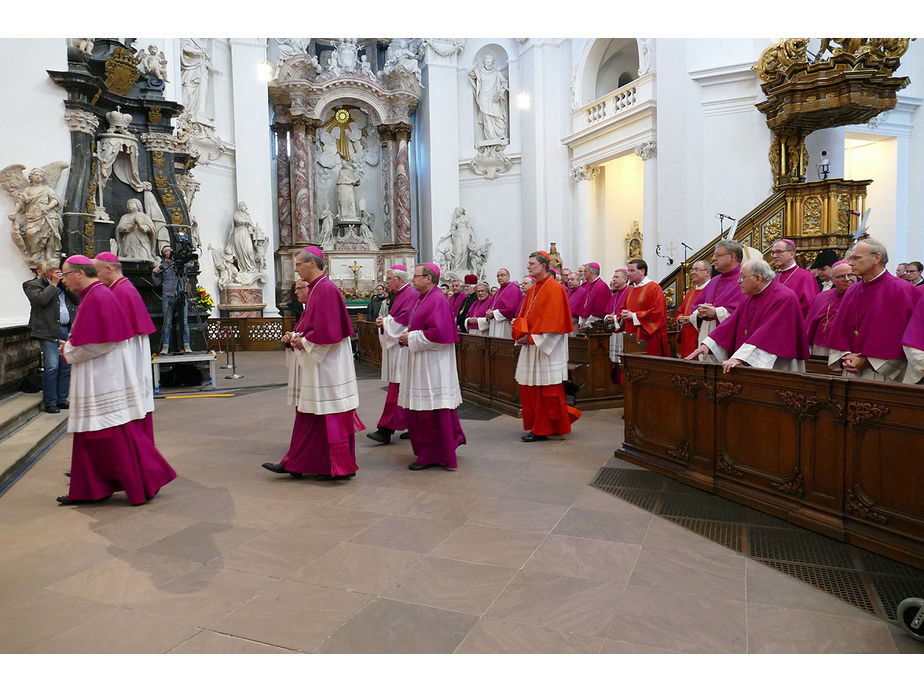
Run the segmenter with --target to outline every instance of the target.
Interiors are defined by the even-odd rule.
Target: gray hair
[[[97,278],[97,272],[95,267],[92,263],[88,265],[84,264],[66,263],[70,265],[74,269],[83,272],[87,277],[92,278]]]
[[[888,264],[888,253],[885,245],[881,242],[868,236],[867,238],[861,240],[856,244],[863,243],[868,245],[871,253],[877,253],[881,255],[882,261],[882,265],[885,266]]]
[[[721,247],[736,257],[738,262],[741,263],[744,257],[742,245],[732,240],[721,240],[716,245],[716,249]]]
[[[386,274],[387,276],[387,272],[391,272],[393,276],[402,280],[405,282],[409,281],[410,273],[405,270],[391,269],[391,268],[387,270]]]
[[[310,252],[305,249],[299,250],[298,256],[304,263],[310,260],[314,260],[316,264],[317,270],[323,271],[325,264],[324,259]]]
[[[490,291],[490,286],[485,282],[478,282],[476,285],[476,291],[481,287],[485,287],[485,290]]]
[[[746,262],[742,265],[741,270],[743,272],[749,270],[751,274],[762,278],[768,282],[773,281],[776,273],[766,261],[761,259],[757,259]]]

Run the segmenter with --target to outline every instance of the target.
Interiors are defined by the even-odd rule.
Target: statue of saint
[[[214,68],[212,61],[205,48],[192,38],[183,38],[181,42],[181,74],[183,101],[192,120],[198,120],[205,116],[205,104],[209,78],[212,74],[217,75],[222,74]]]
[[[355,192],[354,188],[358,187],[360,183],[360,178],[356,171],[344,163],[341,167],[336,183],[338,207],[338,216],[341,221],[359,221],[358,217]]]
[[[320,226],[319,239],[319,243],[322,249],[331,249],[334,245],[333,230],[334,216],[326,203],[323,210],[319,217]]]
[[[140,71],[164,82],[168,82],[167,75],[167,61],[163,52],[158,50],[157,45],[149,45],[147,51],[139,51],[137,55],[140,60],[139,67]]]
[[[508,143],[508,83],[500,70],[496,69],[493,56],[487,53],[482,60],[482,65],[474,68],[469,73],[469,79],[474,91],[477,115],[477,123],[480,130],[480,137],[476,138],[476,144]]]
[[[256,251],[254,239],[256,234],[255,228],[244,202],[240,202],[233,216],[233,227],[226,246],[225,253],[233,256],[236,262],[239,273],[255,273],[257,270]]]
[[[154,251],[157,235],[157,231],[151,217],[143,211],[142,203],[137,199],[131,197],[127,202],[127,211],[119,220],[116,227],[116,234],[118,241],[119,251],[118,255],[120,259],[124,259],[156,263]]]

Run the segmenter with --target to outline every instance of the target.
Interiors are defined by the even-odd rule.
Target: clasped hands
[[[683,360],[698,360],[699,356],[704,356],[708,354],[710,350],[706,344],[702,344]],[[728,373],[731,369],[740,365],[745,362],[736,358],[730,358],[722,362],[722,367],[723,373]]]
[[[860,354],[854,353],[847,353],[842,357],[841,362],[845,371],[852,373],[859,373],[868,363],[868,359]]]

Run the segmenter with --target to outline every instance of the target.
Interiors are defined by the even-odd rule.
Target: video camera
[[[175,231],[174,236],[175,246],[173,250],[172,256],[177,267],[179,273],[181,266],[185,266],[188,263],[197,263],[198,257],[196,248],[185,231]]]

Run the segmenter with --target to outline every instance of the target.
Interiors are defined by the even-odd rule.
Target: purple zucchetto
[[[92,265],[92,260],[84,255],[72,255],[65,260],[66,264],[77,265]]]
[[[387,269],[406,272],[407,268],[403,265],[398,264],[390,267]],[[437,273],[438,275],[438,270]]]
[[[108,251],[106,251],[97,254],[94,259],[102,262],[111,263],[119,263],[121,262],[116,255]]]
[[[304,248],[305,251],[312,254],[321,259],[325,257],[322,250],[316,246],[309,246]]]
[[[436,274],[436,275],[438,279],[440,275],[440,271],[439,268],[436,264],[431,262],[426,262],[428,263],[423,263],[423,265],[429,268]]]

